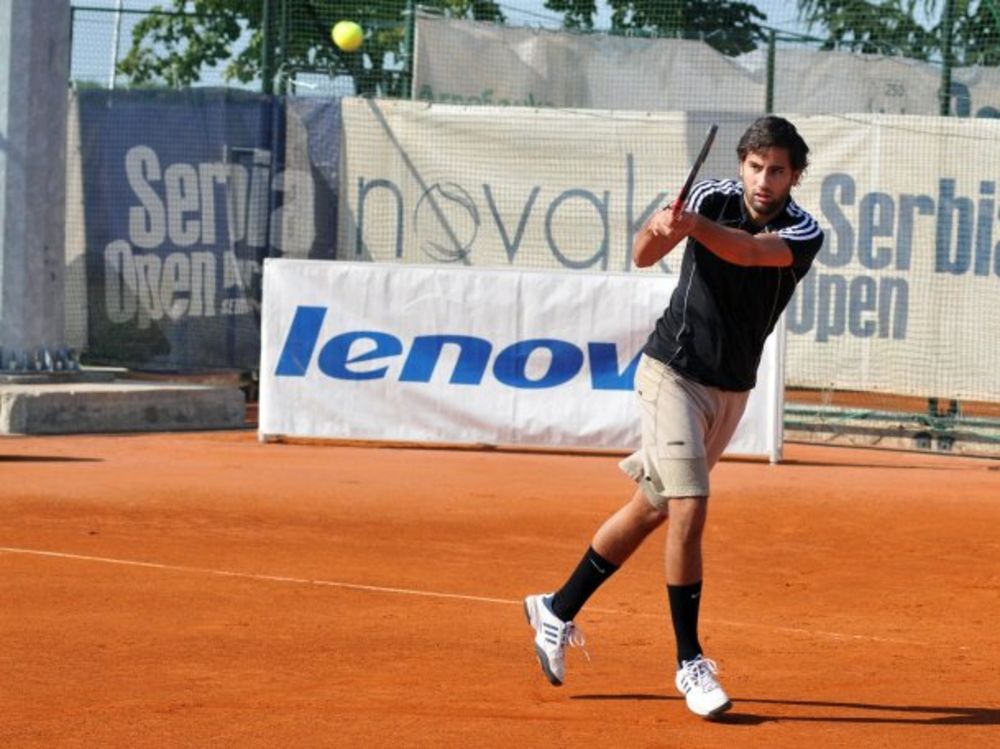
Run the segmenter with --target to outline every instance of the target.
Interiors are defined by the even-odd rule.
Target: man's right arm
[[[667,208],[654,215],[636,236],[633,245],[633,260],[638,267],[648,267],[659,261],[686,237],[692,236],[711,252],[727,262],[745,267],[764,266],[789,266],[792,262],[792,253],[783,238],[773,233],[752,235],[742,230],[722,226],[700,214]]]
[[[653,214],[633,239],[633,259],[637,267],[648,267],[659,261],[690,235],[695,228],[694,217],[717,211],[717,196],[724,193],[728,183],[713,179],[705,179],[696,183],[690,192],[686,207],[674,209],[672,204]]]
[[[669,207],[654,214],[635,236],[633,243],[633,259],[637,267],[649,267],[664,257],[678,244],[686,238],[692,227],[690,215],[681,210],[675,211]]]

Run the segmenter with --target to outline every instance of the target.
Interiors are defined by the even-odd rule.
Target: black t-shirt
[[[724,226],[741,229],[751,234],[775,233],[782,237],[793,254],[793,263],[787,267],[742,267],[722,259],[692,238],[688,239],[677,286],[663,315],[658,321],[644,348],[646,354],[667,364],[686,377],[699,383],[733,391],[744,391],[754,388],[757,369],[765,341],[790,299],[798,282],[805,276],[823,242],[823,233],[816,221],[790,198],[780,214],[763,227],[754,225],[745,207],[742,183],[732,180],[704,180],[692,190],[687,208]]]

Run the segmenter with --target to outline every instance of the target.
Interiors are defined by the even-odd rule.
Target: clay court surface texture
[[[783,465],[727,460],[715,469],[706,540],[707,570],[702,613],[702,641],[735,705],[722,721],[706,722],[689,713],[673,686],[673,641],[665,599],[661,528],[577,617],[589,651],[569,650],[566,685],[551,688],[537,667],[521,597],[557,587],[580,558],[596,526],[631,493],[629,481],[615,468],[618,456],[298,444],[261,444],[250,432],[0,439],[0,747],[31,747],[726,747],[999,747],[1000,724],[1000,461],[788,444]]]

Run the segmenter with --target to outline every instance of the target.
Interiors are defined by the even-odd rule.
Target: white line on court
[[[0,553],[9,553],[92,562],[170,571],[202,574],[272,582],[277,582],[332,587],[357,590],[429,597],[502,604],[514,604],[521,605],[522,601],[468,595],[369,585],[314,579],[271,575],[204,568],[92,556],[50,551],[8,547],[0,547]]]
[[[98,563],[185,573],[200,574],[260,581],[319,586],[363,591],[507,605],[522,606],[522,601],[473,595],[351,583],[327,580],[262,574],[139,561],[15,547],[0,547],[0,554],[4,553]],[[931,643],[911,640],[866,635],[852,634],[724,620],[704,619],[705,623],[741,628],[758,628],[780,633],[796,634],[840,640],[854,640],[930,647]],[[662,614],[632,613],[616,610],[588,607],[588,612],[613,615],[627,615],[662,619]],[[962,651],[968,648],[959,647]]]

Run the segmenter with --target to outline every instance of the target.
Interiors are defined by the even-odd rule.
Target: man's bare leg
[[[615,565],[620,567],[642,543],[648,535],[661,526],[667,518],[667,512],[654,507],[641,489],[637,489],[628,502],[604,522],[592,539],[592,548]]]
[[[680,586],[698,583],[702,580],[703,573],[702,552],[702,536],[707,515],[707,497],[693,497],[691,498],[673,498],[669,500],[670,523],[667,534],[665,563],[667,584]]]

